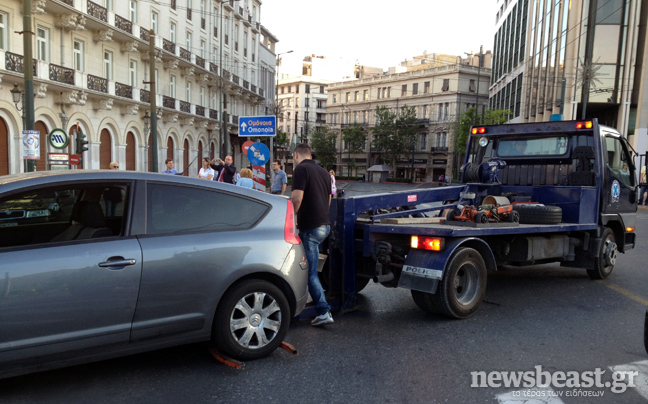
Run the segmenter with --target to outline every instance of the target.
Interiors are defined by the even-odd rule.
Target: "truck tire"
[[[519,213],[520,224],[559,224],[562,220],[562,208],[555,206],[548,206],[540,204],[515,204],[515,210]]]
[[[413,290],[411,290],[411,294],[413,299],[415,303],[419,308],[425,312],[433,314],[439,314],[439,311],[432,300],[434,294]]]
[[[457,250],[451,257],[435,294],[427,294],[423,297],[419,296],[414,298],[417,305],[421,307],[420,303],[424,304],[423,311],[438,312],[446,316],[459,319],[467,318],[473,315],[482,303],[485,293],[487,281],[487,272],[484,260],[477,250],[465,247]],[[413,298],[416,293],[412,292]]]
[[[594,263],[592,269],[587,269],[587,273],[590,278],[596,280],[604,279],[612,273],[618,254],[618,249],[613,230],[609,228],[605,228],[600,245],[597,257],[594,259]]]

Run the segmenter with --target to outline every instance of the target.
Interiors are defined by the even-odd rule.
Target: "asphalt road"
[[[539,395],[537,403],[648,403],[640,391],[644,384],[617,394],[609,387],[576,389],[581,396],[565,396],[574,389],[553,387],[553,391],[494,387],[472,387],[472,372],[535,372],[537,366],[553,375],[560,372],[604,372],[601,381],[612,381],[610,367],[640,362],[648,369],[648,356],[643,345],[643,324],[648,302],[648,276],[645,259],[648,248],[648,211],[640,210],[638,217],[638,243],[636,249],[620,257],[612,275],[604,281],[590,281],[584,270],[563,268],[553,265],[530,268],[511,268],[489,273],[486,300],[475,316],[465,320],[453,320],[425,313],[418,309],[407,290],[386,288],[372,283],[362,292],[357,310],[342,314],[334,314],[335,324],[321,328],[311,327],[308,321],[294,323],[286,339],[299,350],[295,357],[280,349],[267,358],[247,363],[244,369],[236,370],[215,362],[203,343],[48,372],[0,380],[0,403],[255,403],[503,403],[520,391],[516,403]],[[581,395],[594,393],[604,395],[594,398]],[[547,397],[561,392],[561,398]]]

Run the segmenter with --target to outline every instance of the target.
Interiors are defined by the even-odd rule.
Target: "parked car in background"
[[[0,177],[0,377],[9,376],[195,342],[212,340],[226,354],[241,360],[256,359],[272,353],[283,341],[292,318],[301,312],[307,300],[307,264],[301,242],[296,235],[292,204],[288,199],[220,183],[177,176],[121,171],[78,171],[28,173]],[[120,195],[122,200],[108,210],[106,195]]]

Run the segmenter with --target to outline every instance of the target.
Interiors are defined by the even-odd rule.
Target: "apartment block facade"
[[[427,182],[436,181],[440,175],[457,177],[454,150],[454,136],[452,125],[468,108],[475,107],[480,111],[487,105],[490,68],[470,65],[470,59],[455,58],[456,63],[425,69],[418,68],[408,72],[373,76],[364,79],[335,83],[328,85],[327,120],[330,127],[338,130],[339,159],[336,171],[340,175],[361,176],[367,174],[367,169],[374,165],[385,163],[372,143],[371,129],[376,125],[375,111],[378,106],[383,106],[396,112],[405,106],[413,107],[416,112],[418,130],[414,150],[401,158],[394,169],[396,178],[412,178],[417,182]],[[358,123],[367,129],[368,137],[363,153],[355,155],[348,154],[349,147],[342,140],[342,128]],[[349,172],[348,164],[354,157],[358,171]]]
[[[53,149],[46,136],[54,129],[70,130],[77,127],[87,135],[89,150],[84,153],[80,169],[108,168],[110,161],[117,161],[123,169],[149,171],[153,153],[157,153],[160,172],[167,157],[173,159],[178,170],[192,176],[196,175],[201,157],[233,153],[240,159],[238,116],[265,114],[267,95],[272,99],[274,88],[274,38],[267,39],[259,22],[261,2],[257,0],[172,0],[168,3],[133,0],[126,1],[104,0],[97,3],[90,0],[32,0],[32,14],[36,129],[40,132],[40,158],[37,163],[38,171],[60,167],[49,162],[50,152],[75,154],[73,140],[65,150]],[[14,86],[23,87],[23,50],[22,37],[12,32],[22,30],[22,1],[10,0],[0,4],[0,110],[0,174],[14,173],[23,171],[22,124],[21,114],[13,103],[10,91]],[[144,115],[150,108],[151,83],[155,83],[158,150],[152,150],[149,129],[145,124]],[[149,52],[150,31],[154,33],[154,53]],[[153,77],[149,74],[151,62],[155,64]]]

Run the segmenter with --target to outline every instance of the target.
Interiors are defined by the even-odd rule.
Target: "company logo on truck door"
[[[620,192],[620,184],[618,180],[614,180],[612,184],[611,192],[612,200],[613,203],[617,203],[619,202]]]
[[[402,271],[417,276],[434,279],[442,279],[443,272],[441,270],[437,270],[425,268],[409,266],[410,265],[404,265]]]

